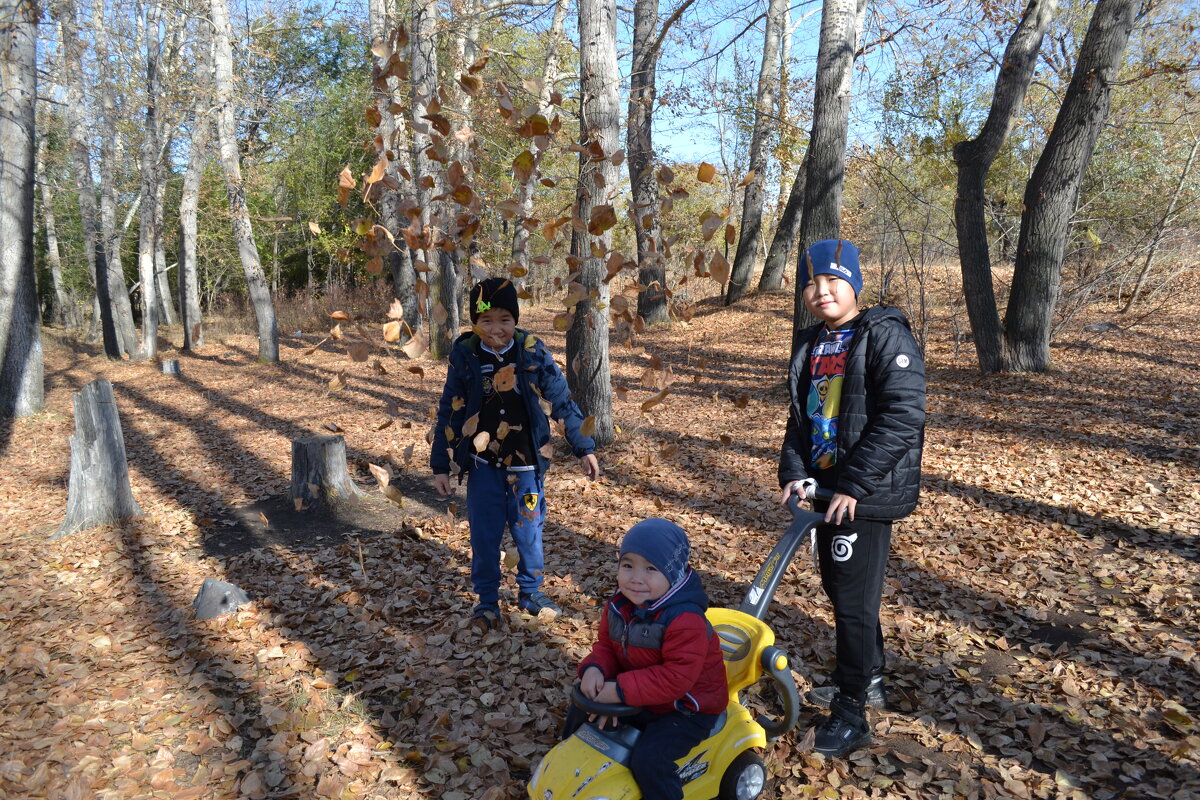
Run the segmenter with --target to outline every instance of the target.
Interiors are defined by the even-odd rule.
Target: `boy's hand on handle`
[[[605,679],[602,671],[598,668],[589,668],[584,673],[580,681],[580,689],[585,696],[595,701],[605,683]]]
[[[848,517],[848,521],[853,521],[857,502],[856,499],[848,495],[840,493],[835,493],[828,507],[825,517],[825,521],[840,525],[843,521],[843,517]]]
[[[807,499],[811,499],[810,488],[815,487],[816,483],[812,478],[802,480],[797,480],[791,481],[783,487],[782,495],[780,499],[780,505],[787,506],[789,500],[792,496],[796,496],[800,501]]]
[[[450,482],[450,475],[443,473],[434,473],[434,485],[441,496],[448,496],[454,493],[454,488]]]
[[[594,481],[598,479],[600,475],[600,469],[598,461],[594,454],[588,454],[580,458],[580,466],[583,473],[589,480]]]
[[[601,677],[601,685],[595,696],[587,695],[598,703],[622,704],[623,702],[618,692],[616,683],[612,681],[604,682]],[[610,717],[594,715],[589,715],[589,721],[597,722],[599,729],[616,728],[619,724],[617,717]],[[589,670],[590,674],[599,670]]]

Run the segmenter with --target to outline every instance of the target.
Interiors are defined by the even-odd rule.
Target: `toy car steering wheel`
[[[572,691],[572,703],[589,714],[605,717],[627,717],[635,715],[642,711],[641,707],[622,704],[601,703],[588,698],[581,690],[579,684],[574,684]]]

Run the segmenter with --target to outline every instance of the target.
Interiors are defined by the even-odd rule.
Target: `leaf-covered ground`
[[[469,551],[466,527],[427,493],[425,433],[445,367],[379,351],[383,372],[347,358],[344,342],[305,353],[325,332],[285,340],[282,365],[259,365],[251,338],[225,339],[181,360],[181,377],[163,376],[154,364],[110,364],[93,350],[47,337],[47,412],[0,427],[0,512],[5,554],[0,572],[0,795],[27,798],[516,798],[535,761],[553,744],[573,668],[590,643],[602,597],[611,590],[614,546],[627,526],[649,515],[669,516],[690,532],[697,565],[716,604],[734,604],[787,519],[776,503],[775,460],[785,414],[784,374],[791,300],[775,295],[726,310],[705,302],[691,322],[648,332],[632,348],[613,343],[618,442],[601,454],[605,477],[589,484],[562,455],[548,480],[547,589],[566,610],[556,622],[539,622],[509,608],[504,630],[482,636],[469,630]],[[1086,334],[1081,317],[1054,350],[1055,373],[982,378],[943,318],[929,330],[929,411],[923,503],[896,531],[884,610],[895,710],[873,715],[875,743],[849,760],[824,760],[804,747],[809,715],[767,755],[778,797],[1091,797],[1200,797],[1200,668],[1197,601],[1200,543],[1200,308],[1192,289],[1131,331]],[[114,382],[141,521],[46,541],[65,513],[73,391],[101,375]],[[379,495],[366,465],[388,466],[411,497],[401,510],[373,510],[366,524],[319,521],[285,535],[271,516],[288,487],[291,439],[340,429],[358,481]],[[803,688],[823,681],[832,653],[831,615],[810,561],[798,557],[777,596],[771,620]],[[197,622],[189,605],[206,576],[237,582],[256,599],[232,617]],[[549,333],[551,312],[529,308],[523,321],[536,333]],[[668,382],[671,393],[645,413],[641,406]],[[562,336],[546,336],[561,361]]]

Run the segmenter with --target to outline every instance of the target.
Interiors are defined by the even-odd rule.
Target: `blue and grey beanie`
[[[856,297],[862,292],[863,280],[860,265],[858,248],[847,240],[833,239],[826,239],[814,243],[802,254],[800,266],[805,286],[818,274],[829,274],[847,281],[853,287]]]
[[[619,555],[623,556],[627,553],[634,553],[644,558],[656,567],[669,581],[672,588],[681,582],[686,578],[689,556],[689,542],[686,534],[677,524],[662,518],[650,518],[633,525],[623,538],[620,546]]]

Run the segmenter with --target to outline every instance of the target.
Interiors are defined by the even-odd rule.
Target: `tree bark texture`
[[[776,226],[764,265],[758,288],[760,292],[778,291],[782,288],[784,275],[799,231],[804,200],[807,163],[807,152],[799,166],[785,205]]]
[[[379,117],[375,142],[377,157],[387,158],[386,173],[396,187],[383,186],[379,199],[380,223],[396,237],[396,247],[388,253],[386,261],[392,280],[393,296],[402,304],[404,321],[414,332],[421,326],[412,253],[399,233],[411,223],[400,210],[400,193],[412,190],[402,172],[412,175],[409,137],[406,130],[403,116],[397,113],[403,102],[400,81],[390,73],[393,61],[399,60],[396,23],[388,10],[389,4],[384,0],[369,0],[369,25],[372,42],[382,49],[372,59],[373,96]]]
[[[577,195],[577,216],[584,226],[591,225],[596,208],[610,206],[619,173],[610,158],[619,147],[619,77],[616,54],[616,0],[580,0],[578,13],[580,45],[581,93],[580,135],[582,148]],[[605,262],[612,240],[611,230],[594,233],[600,227],[594,225],[591,230],[577,231],[576,255],[582,259],[579,280],[588,295],[575,306],[573,321],[567,333],[567,377],[572,392],[584,415],[595,417],[594,439],[601,447],[614,440],[608,322],[609,286],[604,281],[607,272]]]
[[[955,220],[964,293],[979,366],[986,374],[1002,370],[1004,361],[1003,335],[993,287],[985,207],[985,184],[991,165],[1008,137],[1029,87],[1045,33],[1056,11],[1056,0],[1030,0],[1020,21],[1008,42],[996,82],[989,115],[976,138],[959,142],[952,151],[958,170],[955,206]]]
[[[100,179],[100,228],[108,272],[108,286],[115,329],[120,343],[122,356],[135,357],[138,352],[138,341],[132,306],[123,263],[122,243],[125,230],[141,201],[140,193],[129,208],[125,223],[119,229],[116,221],[118,203],[116,181],[117,166],[125,161],[121,138],[116,135],[100,136],[100,157],[98,168]],[[121,98],[116,89],[103,1],[94,0],[92,14],[92,34],[97,64],[96,101],[100,125],[106,130],[118,132],[123,112]]]
[[[60,251],[57,232],[57,222],[54,210],[54,198],[55,188],[49,181],[44,168],[43,159],[45,139],[40,141],[35,168],[35,180],[41,191],[41,215],[46,238],[46,262],[52,281],[54,302],[51,317],[55,324],[70,327],[77,327],[80,323],[79,309],[76,304],[74,293],[67,288],[63,278]]]
[[[514,221],[514,230],[511,251],[512,266],[528,275],[533,268],[529,248],[530,231],[525,222],[533,219],[534,198],[543,152],[534,141],[531,151],[535,159],[535,167],[521,183],[518,189],[518,213]],[[550,29],[547,33],[546,51],[539,94],[538,112],[549,121],[554,113],[551,97],[559,77],[560,49],[565,40],[563,34],[567,9],[567,0],[556,0]],[[518,278],[514,281],[520,287],[523,283],[523,278]]]
[[[123,433],[111,384],[106,379],[97,379],[87,384],[73,396],[75,416],[75,433],[70,439],[71,457],[66,518],[52,538],[59,538],[81,530],[101,525],[112,524],[143,514],[132,494]]]
[[[767,144],[772,129],[776,127],[773,117],[776,111],[776,92],[779,76],[779,52],[781,36],[788,14],[788,0],[770,0],[764,30],[764,40],[749,153],[749,169],[754,172],[753,178],[744,189],[742,213],[737,247],[725,298],[726,306],[736,302],[744,295],[750,283],[759,253],[759,242],[762,235],[762,216],[768,151]]]
[[[799,232],[794,311],[797,331],[812,319],[802,300],[803,279],[801,262],[804,251],[812,242],[839,237],[853,65],[862,13],[865,9],[865,0],[824,0],[818,51],[812,127],[806,161],[805,198]]]
[[[1072,78],[1049,137],[1026,188],[1011,293],[1006,313],[1005,338],[1009,372],[1042,372],[1050,367],[1050,325],[1058,297],[1070,220],[1091,155],[1108,114],[1112,87],[1122,62],[1138,5],[1134,0],[1099,0],[1093,13]]]
[[[412,6],[412,20],[409,56],[411,75],[411,91],[413,164],[421,231],[425,241],[417,256],[421,263],[415,266],[427,278],[423,280],[418,276],[418,295],[422,295],[420,283],[429,294],[430,352],[434,358],[442,358],[448,354],[457,330],[448,328],[449,313],[448,308],[457,298],[445,296],[445,278],[436,244],[435,220],[437,215],[432,199],[440,193],[441,181],[432,156],[438,154],[430,121],[424,118],[430,114],[431,103],[438,109],[437,91],[438,87],[437,30],[438,10],[436,0],[416,0]]]
[[[274,363],[279,360],[278,330],[274,309],[261,264],[246,203],[237,141],[235,137],[235,111],[232,93],[233,74],[232,65],[231,24],[226,0],[211,0],[210,8],[213,27],[213,57],[215,97],[217,109],[217,127],[220,155],[225,174],[233,231],[257,322],[260,362]]]
[[[71,155],[89,270],[96,292],[95,307],[98,312],[105,355],[111,359],[120,359],[124,353],[116,329],[111,293],[109,289],[110,277],[105,245],[101,233],[90,154],[87,142],[87,129],[83,112],[84,97],[81,58],[82,49],[77,30],[75,7],[72,0],[56,0],[52,6],[52,13],[59,25],[62,48],[61,72],[64,76],[66,101],[64,107],[68,128],[68,148]],[[124,290],[123,282],[119,289]]]
[[[163,170],[163,165],[160,160],[155,201],[155,214],[154,219],[155,233],[154,264],[157,286],[156,295],[158,299],[162,322],[169,326],[175,326],[178,322],[173,295],[170,288],[169,271],[166,259],[164,228],[165,214],[165,204],[167,184]]]
[[[659,0],[635,0],[626,146],[633,204],[633,218],[636,242],[639,283],[646,288],[638,296],[638,314],[647,323],[662,323],[670,320],[666,292],[666,272],[662,247],[658,182],[654,173],[654,153],[652,135],[652,126],[656,97],[656,76],[658,52],[655,46],[659,17]]]
[[[182,186],[179,209],[179,241],[177,282],[179,297],[180,323],[183,329],[183,350],[194,350],[204,345],[204,330],[200,303],[197,253],[197,222],[200,189],[204,168],[208,159],[212,125],[207,108],[211,94],[211,46],[206,34],[197,45],[198,62],[196,73],[198,77],[198,94],[194,103],[189,155]]]
[[[159,7],[153,0],[146,7],[144,45],[146,100],[142,141],[139,166],[142,202],[139,217],[138,270],[141,289],[142,339],[139,354],[142,359],[154,359],[158,353],[157,341],[159,318],[158,283],[155,270],[156,232],[155,218],[158,175],[158,136],[157,103],[161,88],[158,66],[159,60]]]
[[[35,111],[37,91],[36,52],[38,9],[34,0],[0,0],[0,18],[6,22],[0,44],[0,360],[0,417],[22,417],[40,412],[44,401],[43,375],[44,371],[34,264]]]
[[[288,496],[292,501],[301,500],[305,509],[329,510],[340,504],[356,499],[363,494],[349,477],[344,439],[340,436],[318,435],[293,440],[291,480]]]

